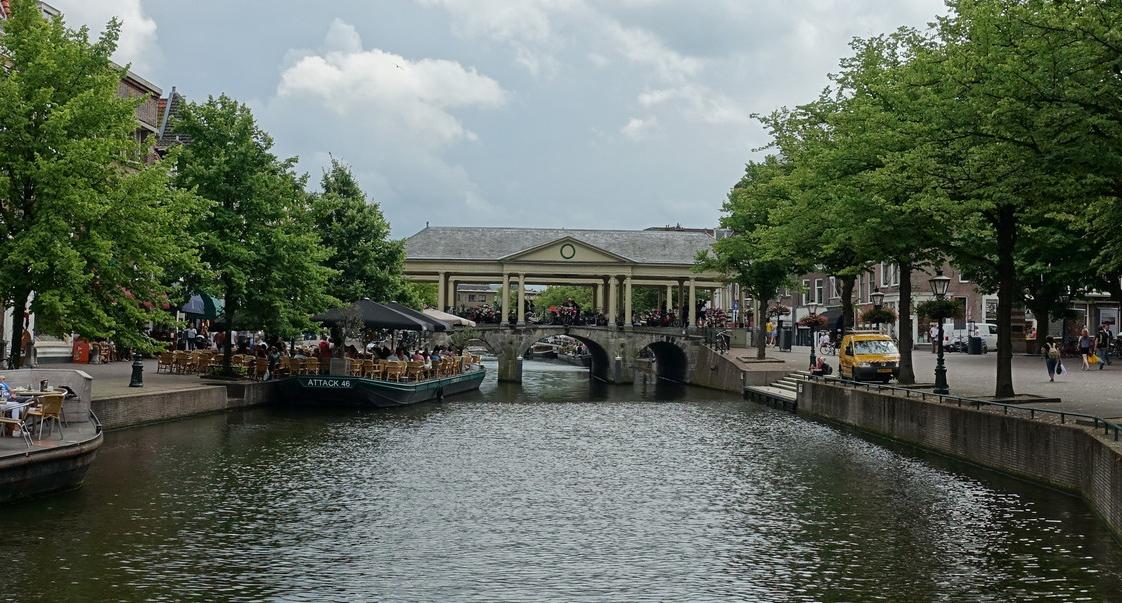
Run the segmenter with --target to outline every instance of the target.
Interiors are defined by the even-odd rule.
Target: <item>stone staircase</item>
[[[768,385],[758,386],[748,386],[744,388],[745,397],[787,409],[792,411],[797,401],[798,384],[810,373],[806,371],[794,371]]]

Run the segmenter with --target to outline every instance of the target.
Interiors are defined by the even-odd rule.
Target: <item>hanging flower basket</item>
[[[825,327],[827,322],[827,317],[820,314],[810,314],[800,319],[797,323],[801,326],[813,329],[820,329]]]
[[[929,300],[919,303],[916,307],[916,314],[922,317],[926,317],[932,320],[937,321],[944,320],[949,318],[958,319],[963,319],[965,312],[964,304],[954,301],[945,299],[943,300]]]
[[[873,307],[866,310],[861,314],[861,322],[868,324],[875,323],[879,324],[896,322],[897,314],[892,308],[885,307],[877,308]]]
[[[767,311],[767,315],[770,317],[776,317],[789,315],[791,312],[790,308],[781,304],[776,303],[770,306]]]

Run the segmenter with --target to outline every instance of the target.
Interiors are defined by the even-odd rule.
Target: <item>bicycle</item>
[[[730,332],[727,330],[722,330],[715,333],[714,345],[714,349],[721,354],[725,354],[728,352],[730,345]]]

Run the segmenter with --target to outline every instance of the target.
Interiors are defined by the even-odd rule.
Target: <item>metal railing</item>
[[[874,387],[879,392],[885,390],[904,392],[906,398],[911,398],[915,395],[925,402],[928,398],[936,398],[940,403],[955,402],[960,407],[965,403],[979,409],[983,406],[994,406],[1003,408],[1003,414],[1008,415],[1011,408],[1018,411],[1027,411],[1031,419],[1035,419],[1037,414],[1058,416],[1061,424],[1066,424],[1067,418],[1089,420],[1095,430],[1103,427],[1105,436],[1113,436],[1113,441],[1120,441],[1122,425],[1097,416],[1081,413],[1040,408],[1032,406],[1020,405],[947,394],[937,394],[916,389],[879,383],[855,381],[838,377],[800,374],[806,380],[858,388],[864,387],[868,391],[872,391]]]

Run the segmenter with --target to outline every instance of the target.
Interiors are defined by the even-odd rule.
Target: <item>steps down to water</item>
[[[768,385],[758,386],[745,386],[744,391],[745,397],[791,410],[793,410],[797,400],[798,385],[809,373],[805,371],[794,371]]]

